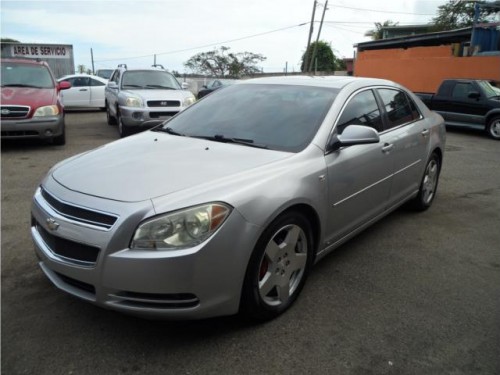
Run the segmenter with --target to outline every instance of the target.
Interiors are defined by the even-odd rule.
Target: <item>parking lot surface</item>
[[[400,209],[347,243],[315,266],[301,295],[293,307],[278,319],[264,324],[252,324],[237,317],[226,317],[201,321],[173,322],[143,320],[98,308],[58,291],[46,278],[38,267],[29,232],[31,198],[42,177],[58,161],[118,139],[117,128],[106,124],[105,112],[81,111],[66,114],[67,143],[64,147],[31,142],[2,142],[1,161],[1,272],[1,291],[2,373],[7,374],[500,374],[500,144],[479,132],[449,130],[445,158],[437,197],[431,209],[419,214]]]

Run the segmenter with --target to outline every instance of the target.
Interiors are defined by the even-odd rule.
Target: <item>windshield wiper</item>
[[[25,84],[3,84],[5,85],[1,85],[1,87],[25,87],[41,89],[45,87],[43,87],[37,86]]]
[[[193,136],[191,137],[210,140],[224,143],[228,143],[239,144],[251,147],[266,149],[268,149],[268,146],[263,144],[256,144],[254,140],[250,139],[237,138],[229,137],[224,137],[226,136],[219,134],[217,134],[213,136]]]
[[[158,88],[171,90],[175,90],[176,89],[171,87],[159,85],[153,85],[149,84],[145,86],[147,87]]]
[[[144,87],[140,85],[130,84],[127,84],[123,85],[123,88],[129,88],[127,87],[136,88],[144,88]]]
[[[177,136],[185,136],[187,135],[177,132],[170,127],[158,127],[151,130],[164,132],[166,133]]]

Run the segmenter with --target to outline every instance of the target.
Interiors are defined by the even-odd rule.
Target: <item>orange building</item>
[[[475,35],[475,43],[471,44],[473,28],[456,30],[373,41],[357,44],[358,49],[354,67],[354,75],[358,76],[388,79],[399,83],[416,92],[436,92],[439,85],[445,79],[461,78],[482,79],[500,82],[500,56],[498,35],[500,31],[495,28]]]

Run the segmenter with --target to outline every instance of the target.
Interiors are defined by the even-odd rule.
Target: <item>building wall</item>
[[[453,55],[453,49],[451,45],[446,46],[418,47],[403,49],[369,50],[358,52],[353,75],[358,76],[388,79],[399,83],[416,92],[435,92],[443,79],[454,78],[461,78],[482,79],[500,81],[500,56],[483,56],[457,57]]]

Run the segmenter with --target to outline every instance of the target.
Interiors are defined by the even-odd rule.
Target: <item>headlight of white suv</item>
[[[128,107],[142,107],[143,105],[142,101],[140,98],[136,97],[127,97],[125,101],[125,106]]]
[[[186,98],[185,98],[183,102],[183,106],[186,107],[194,103],[196,100],[194,96],[190,96]]]
[[[51,106],[46,106],[40,107],[36,110],[33,116],[34,117],[41,117],[54,116],[59,114],[59,108],[55,105],[49,105]]]
[[[211,203],[163,215],[147,221],[141,224],[136,230],[133,237],[130,248],[134,249],[157,250],[175,250],[194,246],[206,240],[221,226],[231,211],[231,207],[221,203]]]

